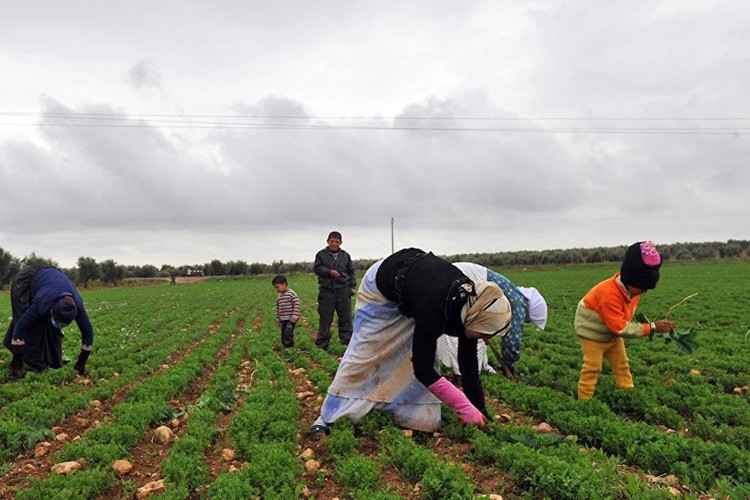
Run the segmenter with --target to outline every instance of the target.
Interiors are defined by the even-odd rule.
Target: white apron
[[[406,317],[398,310],[398,306],[384,297],[377,289],[375,279],[381,260],[368,269],[359,288],[356,301],[353,337],[342,359],[321,410],[323,422],[332,423],[345,415],[356,423],[366,414],[373,409],[385,410],[392,414],[397,425],[421,431],[431,432],[438,428],[441,416],[441,402],[421,383],[415,378],[412,363],[412,344],[415,320]],[[434,367],[439,370],[437,360]]]

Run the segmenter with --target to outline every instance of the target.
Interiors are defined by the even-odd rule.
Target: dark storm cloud
[[[169,228],[229,231],[239,227],[274,228],[292,221],[297,226],[315,225],[327,220],[364,227],[380,224],[391,215],[406,223],[411,220],[423,230],[452,228],[465,230],[520,217],[530,219],[570,213],[577,217],[588,208],[599,208],[610,217],[625,217],[648,206],[652,217],[681,211],[687,197],[706,211],[712,206],[699,187],[721,183],[727,193],[734,193],[748,182],[738,162],[699,156],[701,148],[680,137],[674,150],[646,146],[649,138],[633,141],[644,147],[624,146],[615,137],[585,142],[586,147],[572,147],[532,120],[516,120],[511,112],[495,108],[485,95],[474,93],[447,99],[429,98],[406,107],[393,121],[374,119],[343,123],[317,118],[301,102],[277,96],[234,106],[239,117],[262,117],[258,122],[271,128],[216,129],[190,138],[181,131],[163,130],[143,120],[126,118],[110,127],[100,127],[91,117],[118,114],[118,110],[103,104],[74,110],[48,97],[44,101],[46,113],[67,115],[65,124],[53,117],[44,118],[40,130],[48,148],[22,143],[7,144],[3,149],[2,186],[15,186],[30,182],[45,194],[30,204],[12,204],[0,217],[6,230],[21,231],[30,225],[41,231],[54,231],[57,225],[48,214],[58,211],[75,215],[68,223],[81,228],[94,227],[128,230]],[[670,195],[653,207],[654,186]],[[711,164],[680,167],[689,158],[711,160]],[[479,120],[475,118],[511,118],[510,122]],[[724,138],[731,145],[740,141]]]
[[[22,231],[28,226],[50,231],[57,229],[52,213],[69,214],[66,222],[71,228],[116,227],[142,228],[178,222],[190,209],[190,205],[182,193],[195,191],[204,185],[205,179],[201,174],[202,165],[197,164],[167,138],[162,131],[139,120],[131,120],[108,105],[96,105],[76,110],[67,107],[51,98],[45,98],[43,103],[46,114],[38,128],[47,147],[28,144],[7,148],[2,184],[24,192],[25,203],[11,205],[1,215],[5,230]],[[102,123],[100,116],[118,116],[116,121]],[[62,113],[65,119],[57,118]]]
[[[471,226],[480,214],[484,217],[499,216],[506,211],[559,210],[572,204],[576,197],[569,195],[576,187],[569,174],[573,166],[566,153],[550,134],[511,134],[482,130],[493,126],[461,119],[467,117],[487,116],[489,103],[485,100],[478,104],[468,99],[431,99],[408,107],[393,122],[374,119],[354,122],[318,124],[340,127],[329,130],[316,129],[219,133],[215,139],[223,145],[224,157],[234,176],[246,179],[248,188],[263,206],[273,205],[275,196],[282,193],[295,202],[291,203],[278,202],[274,210],[281,220],[287,217],[302,218],[314,222],[317,215],[343,211],[344,220],[365,224],[391,213],[414,217],[433,225],[442,225],[447,217]],[[267,116],[307,116],[301,105],[276,99],[241,107],[243,113]],[[296,121],[301,126],[308,120]]]
[[[178,133],[166,132],[140,119],[124,119],[111,127],[100,127],[89,117],[116,114],[117,110],[102,104],[74,110],[48,97],[44,101],[46,113],[67,115],[64,125],[56,118],[45,118],[40,130],[50,150],[27,145],[6,148],[8,185],[20,183],[30,175],[44,196],[29,208],[18,206],[2,215],[5,227],[20,230],[32,221],[42,230],[55,228],[44,216],[54,209],[76,214],[73,225],[133,229],[169,227],[228,229],[242,225],[274,227],[291,220],[301,226],[335,218],[343,223],[362,225],[380,224],[388,216],[419,220],[424,227],[444,227],[446,223],[466,228],[509,213],[561,211],[582,197],[579,183],[574,182],[576,167],[551,134],[506,133],[467,128],[460,119],[488,115],[489,101],[472,99],[431,99],[409,106],[394,122],[370,119],[365,124],[376,129],[362,129],[363,123],[333,123],[311,118],[303,103],[280,97],[268,97],[254,103],[236,105],[237,113],[245,117],[260,116],[264,125],[314,125],[318,128],[218,129],[187,144]],[[206,162],[191,153],[203,148],[218,152]]]

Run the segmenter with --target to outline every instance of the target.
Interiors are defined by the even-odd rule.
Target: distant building
[[[204,276],[204,272],[200,269],[191,268],[187,267],[188,268],[183,268],[182,272],[182,276]]]

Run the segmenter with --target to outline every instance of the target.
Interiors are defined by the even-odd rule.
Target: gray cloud
[[[54,44],[27,36],[24,21],[35,8],[13,5],[0,22],[12,35],[0,42],[0,53],[15,76],[0,99],[0,111],[36,108],[34,117],[0,117],[0,246],[19,256],[35,251],[71,265],[80,254],[135,263],[197,263],[209,260],[310,260],[330,229],[340,229],[354,257],[379,257],[390,250],[389,220],[396,218],[396,246],[416,245],[442,253],[621,244],[643,237],[665,242],[746,238],[750,179],[743,159],[748,157],[745,89],[750,85],[744,28],[748,20],[743,3],[577,3],[539,2],[474,4],[458,11],[448,2],[410,3],[385,9],[373,3],[311,9],[228,2],[210,10],[193,4],[178,10],[179,20],[166,28],[162,20],[176,9],[167,2],[147,11],[126,5],[91,13],[101,24],[76,22],[76,6],[41,12],[38,26],[56,33]],[[122,37],[136,28],[161,35],[150,40]]]
[[[136,88],[153,87],[161,90],[161,83],[162,77],[156,67],[156,61],[152,58],[150,58],[140,61],[130,68],[127,75],[127,80],[129,84]]]

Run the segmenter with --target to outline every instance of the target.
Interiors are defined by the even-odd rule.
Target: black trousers
[[[294,334],[295,324],[288,320],[281,320],[280,325],[281,341],[284,347],[294,347]]]
[[[36,371],[40,372],[45,370],[49,367],[58,368],[62,367],[62,345],[63,335],[62,331],[52,326],[51,322],[47,320],[33,326],[26,334],[24,352],[24,363]],[[29,267],[23,269],[15,276],[11,285],[11,297],[12,319],[3,339],[3,345],[10,350],[13,332],[16,322],[28,308],[31,302],[29,291],[30,284],[38,269]]]
[[[341,288],[336,290],[324,289],[319,289],[318,301],[319,327],[315,343],[319,347],[323,349],[328,349],[330,343],[331,333],[330,328],[333,321],[334,311],[338,317],[338,332],[339,338],[342,344],[346,345],[350,342],[353,330],[351,300],[351,292],[349,288]]]

